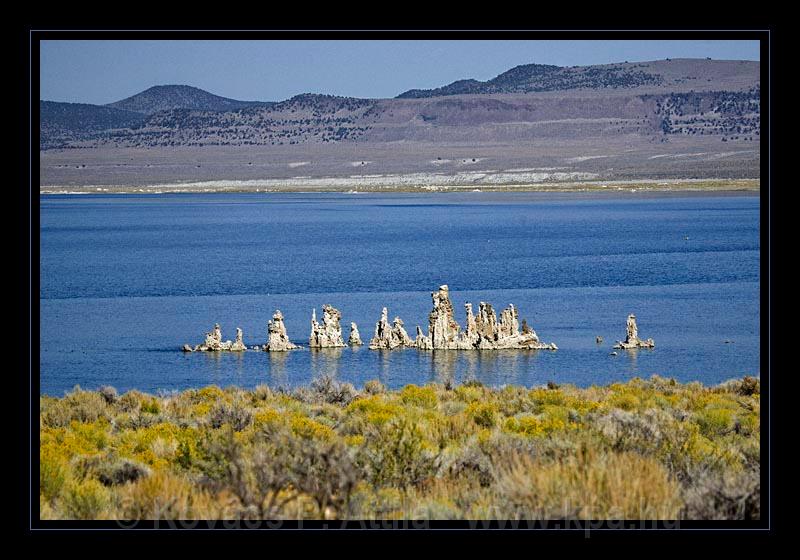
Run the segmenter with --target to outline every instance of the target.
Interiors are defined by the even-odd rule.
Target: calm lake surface
[[[759,195],[475,193],[427,194],[228,194],[41,196],[40,392],[59,396],[77,384],[90,390],[103,385],[154,392],[214,384],[295,386],[327,373],[359,386],[376,377],[391,387],[434,381],[476,379],[490,385],[572,383],[583,386],[658,375],[713,384],[736,376],[759,374]],[[200,343],[216,321],[222,325],[223,339],[233,339],[238,325],[248,346],[265,343],[267,323],[275,309],[282,310],[290,338],[307,347],[311,310],[329,302],[341,311],[345,339],[353,320],[367,343],[384,306],[403,319],[412,338],[419,323],[426,332],[432,290],[447,282],[460,324],[464,325],[464,301],[489,301],[498,310],[513,302],[545,342],[556,342],[559,351],[371,351],[365,347],[323,351],[299,350],[288,353],[182,354],[180,345]],[[613,342],[625,336],[625,318],[635,312],[642,338],[654,337],[657,348],[609,356]]]

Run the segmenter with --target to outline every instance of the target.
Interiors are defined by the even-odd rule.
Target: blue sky
[[[464,78],[487,80],[519,64],[538,63],[565,66],[677,58],[703,58],[745,60],[759,60],[759,45],[757,41],[451,41],[225,41],[45,41],[41,43],[40,98],[47,100],[102,104],[117,101],[155,85],[189,84],[226,97],[244,100],[276,101],[306,92],[370,98],[393,97],[407,89],[436,87]]]

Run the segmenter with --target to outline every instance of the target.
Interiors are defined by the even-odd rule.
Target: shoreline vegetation
[[[478,183],[467,184],[430,182],[415,183],[414,177],[399,175],[395,176],[359,176],[336,178],[310,178],[274,179],[245,181],[231,180],[167,183],[148,185],[53,185],[40,187],[40,195],[59,194],[166,194],[189,193],[336,193],[409,193],[442,192],[540,192],[546,193],[603,192],[624,194],[631,193],[664,192],[760,192],[760,179],[674,179],[658,181],[651,180],[514,183],[500,183],[496,184]]]
[[[212,386],[150,395],[134,390],[121,394],[109,386],[93,391],[77,388],[60,398],[40,396],[40,519],[756,519],[760,517],[760,379],[747,377],[712,386],[657,377],[584,388],[567,385],[486,387],[473,380],[459,385],[451,381],[391,390],[375,379],[359,389],[325,376],[304,387],[289,389],[260,386],[250,390]]]

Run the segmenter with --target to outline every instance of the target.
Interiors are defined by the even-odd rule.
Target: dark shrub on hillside
[[[712,520],[725,519],[747,520],[760,518],[760,468],[734,474],[713,469],[694,470],[689,473],[683,485],[683,497],[685,504],[682,514],[685,519],[708,519]]]
[[[108,386],[103,386],[97,391],[105,400],[107,404],[113,404],[117,401],[118,397],[117,391],[114,387]]]
[[[147,466],[127,458],[117,458],[112,455],[81,456],[74,460],[74,469],[80,478],[95,478],[107,486],[118,485],[134,481],[150,475],[150,470]]]
[[[301,387],[294,392],[294,396],[303,402],[311,404],[320,404],[325,403],[345,406],[358,396],[358,392],[352,384],[337,382],[331,375],[324,375],[312,381],[310,387]]]
[[[739,393],[745,396],[749,396],[760,393],[760,381],[756,378],[745,376],[742,380],[741,385],[739,389]]]
[[[439,467],[441,452],[435,453],[424,447],[424,438],[420,429],[412,422],[404,418],[391,422],[382,429],[375,429],[368,439],[368,444],[361,449],[358,462],[365,470],[374,485],[392,485],[404,488],[415,485],[427,478],[435,475]]]
[[[386,388],[380,380],[374,379],[366,382],[364,386],[364,391],[370,395],[374,395],[381,394],[386,392]]]
[[[351,492],[357,480],[358,473],[345,446],[339,442],[299,439],[286,430],[280,430],[267,434],[261,434],[252,447],[246,447],[236,440],[231,431],[211,446],[211,455],[218,458],[219,472],[206,480],[206,486],[215,490],[226,489],[236,496],[241,507],[240,515],[246,518],[267,519],[279,516],[297,497],[294,489],[312,498],[317,508],[316,518],[325,518],[332,514],[343,516],[347,514]]]
[[[77,386],[62,399],[58,400],[50,398],[40,398],[40,413],[43,425],[54,427],[64,427],[69,425],[71,421],[86,422],[93,422],[102,417],[109,418],[109,412],[106,401],[99,393],[92,391],[85,391]]]
[[[443,467],[449,475],[454,478],[474,478],[483,487],[489,487],[495,480],[493,464],[489,456],[485,453],[476,445],[468,445],[452,457],[448,458],[446,463]]]
[[[209,417],[212,428],[219,428],[226,424],[230,425],[234,431],[241,431],[248,427],[253,421],[253,416],[251,411],[238,402],[231,403],[233,404],[224,403],[217,405],[210,413]]]
[[[150,468],[129,459],[121,459],[107,467],[98,474],[98,478],[103,484],[108,486],[129,483],[150,475]]]

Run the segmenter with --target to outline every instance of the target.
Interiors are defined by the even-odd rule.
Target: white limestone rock
[[[369,349],[394,349],[400,347],[411,347],[415,346],[415,342],[411,340],[404,328],[404,323],[399,317],[395,317],[390,326],[388,319],[388,310],[385,306],[382,310],[381,318],[376,324],[374,335],[369,344]]]
[[[292,343],[289,338],[283,320],[284,318],[280,310],[276,310],[273,315],[272,320],[268,322],[268,342],[264,346],[264,351],[279,352],[286,351],[298,348],[298,346]]]
[[[452,304],[449,297],[449,289],[447,285],[442,285],[437,292],[432,293],[433,308],[429,315],[429,335],[433,348],[443,348],[451,346],[456,343],[460,333],[460,327],[454,318],[454,313]]]
[[[636,322],[636,318],[634,314],[630,314],[627,319],[626,326],[626,339],[623,341],[618,341],[612,348],[619,349],[654,348],[655,344],[652,338],[641,340],[638,336],[638,327]]]
[[[230,348],[230,351],[240,352],[241,351],[246,351],[247,348],[243,342],[243,333],[242,329],[237,327],[236,332],[236,338]]]
[[[466,319],[466,328],[463,332],[453,316],[453,307],[449,297],[449,289],[447,285],[442,285],[437,292],[432,293],[433,309],[429,315],[429,332],[426,336],[418,326],[417,330],[416,345],[418,349],[425,350],[451,349],[456,350],[479,349],[543,349],[556,350],[557,346],[552,343],[548,344],[542,343],[534,330],[523,319],[521,329],[517,309],[512,305],[501,311],[500,322],[491,304],[484,302],[479,303],[478,314],[474,316],[471,302],[465,303]]]
[[[416,332],[415,345],[418,349],[423,350],[433,350],[433,345],[431,339],[424,334],[420,326],[416,326]]]
[[[316,310],[312,310],[311,331],[309,342],[309,346],[313,348],[333,348],[346,346],[343,339],[340,325],[341,313],[336,309],[329,305],[323,305],[323,320],[322,324],[318,323],[316,319]]]
[[[206,333],[205,339],[203,343],[195,346],[191,351],[211,352],[232,351],[245,351],[246,349],[242,341],[242,333],[241,329],[237,328],[237,338],[235,342],[229,340],[223,342],[222,338],[221,327],[217,322],[211,332]],[[188,345],[184,345],[183,350],[187,351]]]
[[[351,322],[351,328],[348,343],[351,346],[360,346],[364,344],[360,337],[360,334],[357,327],[356,323]]]

